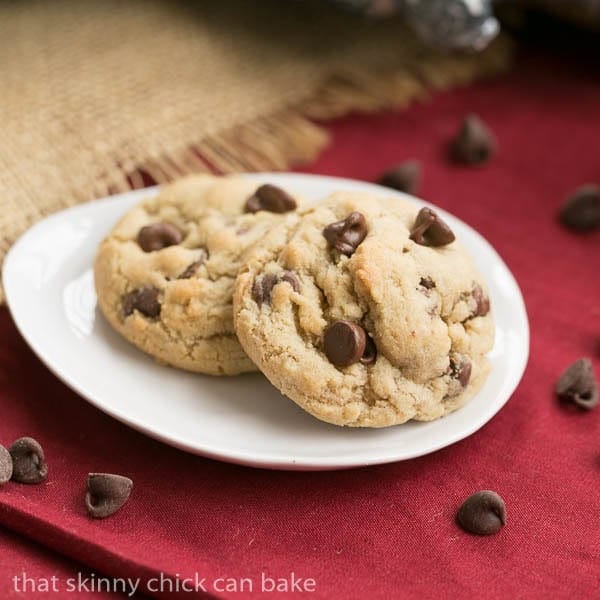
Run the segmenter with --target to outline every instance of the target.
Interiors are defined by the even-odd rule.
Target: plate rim
[[[125,199],[142,198],[156,193],[160,186],[153,186],[104,197],[75,205],[54,213],[37,222],[23,233],[11,247],[5,257],[2,272],[2,281],[5,292],[6,304],[17,329],[35,355],[54,375],[87,402],[111,417],[141,433],[177,449],[197,455],[238,465],[275,470],[340,470],[409,460],[435,452],[469,437],[488,423],[506,405],[521,381],[528,363],[530,348],[530,328],[525,301],[517,280],[496,249],[476,229],[451,213],[423,199],[365,181],[333,176],[290,172],[262,172],[239,174],[250,179],[291,179],[322,181],[324,185],[332,185],[360,187],[367,191],[401,197],[418,204],[432,207],[442,215],[449,215],[467,228],[480,244],[484,244],[508,277],[514,292],[512,299],[522,326],[519,330],[519,347],[522,358],[510,381],[505,383],[504,392],[505,398],[493,406],[492,410],[486,411],[485,416],[474,423],[467,425],[454,434],[438,442],[429,443],[414,451],[403,453],[400,458],[387,448],[376,457],[362,460],[352,455],[332,459],[327,457],[313,457],[309,460],[302,459],[298,461],[291,456],[288,461],[262,452],[254,452],[252,456],[237,451],[225,453],[210,445],[202,444],[192,445],[169,436],[160,431],[138,423],[123,413],[96,400],[83,383],[63,372],[59,372],[43,353],[21,320],[18,309],[12,305],[10,272],[12,263],[19,250],[38,229],[45,227],[54,220],[60,221],[66,215],[85,211],[93,206],[109,203],[117,204]]]

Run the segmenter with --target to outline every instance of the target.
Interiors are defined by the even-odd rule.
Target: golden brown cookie
[[[167,364],[187,370],[219,375],[240,373],[256,369],[239,344],[233,328],[232,297],[235,279],[245,251],[295,207],[295,200],[283,190],[237,177],[198,175],[183,179],[163,188],[157,197],[145,201],[128,212],[98,248],[94,271],[99,305],[106,318],[119,333],[139,348]]]
[[[487,289],[471,258],[437,214],[396,198],[383,198],[363,193],[338,193],[316,206],[291,216],[251,249],[237,279],[234,301],[235,326],[240,342],[250,357],[276,387],[315,417],[338,425],[380,427],[403,423],[411,419],[426,421],[436,419],[462,406],[481,386],[490,370],[485,355],[493,346],[494,328]]]

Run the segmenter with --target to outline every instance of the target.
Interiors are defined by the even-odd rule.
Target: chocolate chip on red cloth
[[[600,226],[600,187],[590,184],[577,188],[564,204],[559,214],[560,222],[566,227],[574,231],[581,232],[586,232],[594,229]]]
[[[263,210],[275,213],[285,213],[296,209],[297,204],[293,197],[284,190],[272,184],[265,184],[260,186],[250,198],[246,201],[245,208],[245,213],[254,213]]]
[[[346,256],[352,255],[360,244],[365,238],[368,232],[367,222],[363,214],[356,211],[349,214],[345,219],[332,223],[324,228],[323,235],[330,245]]]
[[[145,316],[151,318],[156,318],[160,314],[161,306],[158,299],[159,295],[159,290],[154,287],[145,287],[133,291],[127,294],[123,300],[123,313],[125,317],[130,316],[136,309]]]
[[[411,194],[415,193],[419,186],[421,175],[421,163],[416,160],[408,160],[388,170],[381,175],[377,182],[380,185]]]
[[[366,335],[366,339],[365,348],[361,357],[360,360],[361,363],[366,365],[374,363],[377,357],[377,349],[374,340],[368,335]]]
[[[87,480],[87,490],[85,498],[85,503],[88,514],[94,518],[105,518],[117,512],[126,502],[129,498],[133,487],[133,481],[126,477],[120,475],[103,473],[89,473]]]
[[[179,275],[177,279],[188,279],[192,277],[196,272],[201,265],[207,260],[208,254],[206,250],[202,249],[199,255],[198,259],[193,262]]]
[[[43,482],[46,478],[48,474],[48,467],[45,459],[45,455],[42,447],[36,440],[30,437],[23,437],[18,439],[9,447],[9,451],[13,465],[12,480],[21,483],[29,483],[33,484]]]
[[[0,445],[0,485],[1,485],[7,482],[11,479],[13,472],[13,461],[10,453],[4,446]]]
[[[324,350],[327,357],[331,363],[338,367],[346,367],[359,361],[365,352],[367,335],[362,327],[354,323],[344,320],[340,320],[327,327],[324,334]]]
[[[589,410],[595,407],[598,403],[599,399],[598,384],[594,375],[593,367],[590,359],[586,358],[580,358],[569,366],[561,376],[556,384],[555,389],[557,395],[561,400],[573,403],[582,408]]]
[[[286,270],[279,274],[266,274],[255,279],[252,288],[252,296],[255,302],[260,306],[264,303],[270,304],[272,291],[275,286],[280,283],[285,282],[289,283],[295,292],[300,292],[300,287],[299,280],[295,274],[288,270]]]
[[[462,528],[467,532],[479,535],[488,535],[497,533],[506,523],[506,510],[504,501],[496,492],[485,490],[476,493],[468,497],[458,510],[457,519]]]
[[[471,292],[472,296],[475,301],[476,305],[471,317],[484,316],[488,314],[490,309],[490,302],[488,297],[483,290],[479,284],[475,284]]]
[[[436,247],[446,245],[452,243],[455,239],[454,234],[445,222],[430,208],[424,207],[418,213],[409,238],[420,245]]]
[[[451,156],[454,161],[465,164],[474,165],[482,164],[488,161],[496,151],[497,147],[497,143],[493,134],[477,115],[470,115],[465,118],[457,135],[451,145]]]
[[[170,223],[155,223],[141,228],[138,233],[137,240],[138,244],[144,252],[150,252],[157,251],[170,246],[178,244],[183,240],[183,234],[179,229]]]

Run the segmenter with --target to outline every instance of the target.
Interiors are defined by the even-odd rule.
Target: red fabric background
[[[552,52],[523,56],[516,71],[501,80],[439,95],[431,101],[399,113],[347,118],[331,124],[334,142],[322,157],[305,171],[373,180],[382,169],[399,160],[417,156],[425,165],[423,196],[469,222],[493,243],[520,281],[528,308],[532,334],[530,362],[523,381],[504,410],[472,437],[431,455],[402,463],[331,473],[289,473],[243,468],[188,455],[146,438],[100,413],[64,386],[35,357],[17,333],[6,310],[0,310],[0,442],[6,445],[20,435],[33,435],[45,446],[51,472],[46,484],[28,487],[10,483],[0,489],[0,524],[78,562],[74,563],[4,532],[0,537],[0,596],[12,593],[11,577],[24,571],[39,576],[75,574],[79,562],[112,576],[149,578],[162,570],[167,576],[250,577],[255,581],[255,594],[214,593],[222,598],[275,597],[256,593],[261,571],[273,577],[312,577],[318,583],[314,598],[600,598],[600,409],[586,413],[561,408],[552,396],[553,383],[565,366],[582,355],[591,356],[600,374],[600,232],[579,236],[562,230],[554,217],[565,195],[580,182],[600,181],[600,76],[593,64],[582,67],[578,59],[557,59]],[[460,168],[447,163],[443,147],[467,111],[478,111],[497,133],[500,153],[485,169]],[[483,539],[463,533],[454,522],[455,510],[466,496],[479,489],[495,489],[506,499],[509,524],[497,535]],[[119,472],[135,480],[133,496],[122,512],[100,523],[86,518],[83,502],[85,475],[90,471]]]

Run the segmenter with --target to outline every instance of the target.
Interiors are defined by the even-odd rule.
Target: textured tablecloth
[[[582,355],[590,356],[600,374],[600,232],[580,236],[562,230],[554,216],[565,196],[581,182],[600,181],[600,78],[597,66],[557,57],[550,52],[524,56],[515,72],[502,80],[448,93],[403,112],[343,119],[331,125],[335,143],[308,171],[370,180],[394,162],[415,156],[424,162],[423,197],[456,214],[481,232],[498,249],[522,286],[531,322],[531,359],[521,385],[503,410],[476,434],[434,454],[402,463],[328,473],[277,472],[240,467],[189,455],[149,439],[102,414],[64,386],[37,360],[16,331],[6,309],[0,310],[0,442],[8,446],[15,437],[32,434],[44,445],[51,471],[47,483],[30,487],[11,483],[0,488],[0,524],[51,549],[55,554],[5,532],[0,535],[0,596],[15,595],[12,577],[24,573],[36,577],[59,576],[60,597],[66,597],[67,580],[86,565],[105,575],[142,579],[200,577],[212,597],[415,598],[600,598],[600,409],[587,413],[561,407],[553,396],[553,384],[565,366]],[[445,161],[444,146],[467,111],[477,111],[497,133],[501,152],[486,168],[459,168]],[[498,534],[487,538],[468,535],[455,525],[455,510],[467,495],[480,489],[494,489],[506,499],[509,524]],[[104,521],[91,521],[84,512],[84,480],[89,471],[117,472],[132,477],[136,486],[124,510]],[[261,577],[292,579],[292,575],[317,582],[315,593],[260,593]],[[254,593],[218,592],[222,578],[250,578]],[[27,597],[50,597],[42,592]]]

